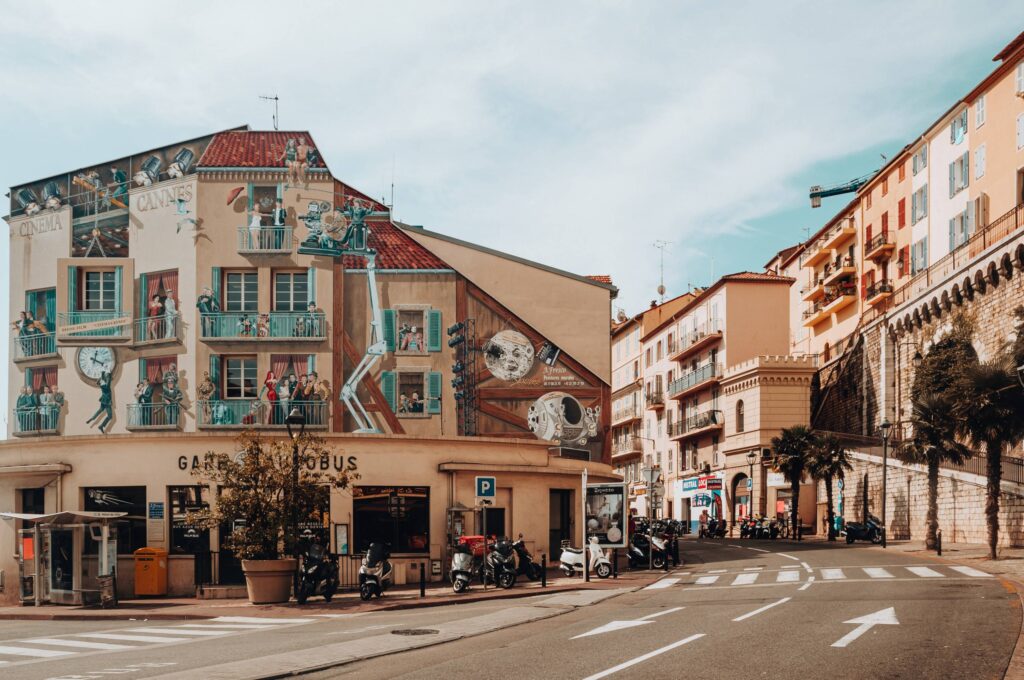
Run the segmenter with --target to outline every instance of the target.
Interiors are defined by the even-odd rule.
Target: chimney
[[[653,309],[657,307],[657,305],[656,300],[651,300],[650,304],[650,308]]]

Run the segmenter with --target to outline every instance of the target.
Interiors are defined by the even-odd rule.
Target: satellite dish
[[[619,309],[617,313],[616,318],[617,322],[622,323],[626,321],[628,317],[622,309]]]

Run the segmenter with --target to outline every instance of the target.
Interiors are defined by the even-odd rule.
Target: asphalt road
[[[315,659],[316,663],[342,661],[368,653],[384,654],[407,645],[438,644],[348,664],[307,676],[313,678],[504,678],[508,676],[574,678],[853,678],[1002,678],[1022,624],[1019,600],[998,579],[919,556],[890,553],[864,546],[726,540],[682,543],[686,564],[651,587],[588,605],[587,597],[610,597],[610,591],[546,596],[409,610],[284,620],[259,617],[192,622],[0,622],[0,677],[5,680],[125,678],[253,678]],[[410,637],[393,634],[409,628],[426,634]],[[475,637],[461,637],[477,630],[495,630]]]

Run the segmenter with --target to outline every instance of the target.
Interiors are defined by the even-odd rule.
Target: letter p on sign
[[[495,497],[496,491],[496,478],[494,477],[477,476],[475,479],[476,485],[476,498],[492,499]]]

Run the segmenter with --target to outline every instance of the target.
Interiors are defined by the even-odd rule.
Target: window
[[[1024,148],[1024,112],[1016,118],[1016,146],[1018,150]]]
[[[984,144],[975,149],[975,179],[979,179],[984,176],[985,172],[986,156],[986,147]]]
[[[87,487],[83,489],[84,497],[83,510],[88,511],[103,511],[126,512],[126,516],[116,521],[117,533],[117,554],[131,554],[136,550],[147,545],[146,524],[146,486],[133,486],[131,487]],[[96,554],[99,546],[91,539],[91,532],[85,531],[85,554]]]
[[[659,361],[663,358],[663,349],[662,342],[658,340],[656,347],[656,356]]]
[[[882,181],[881,188],[881,192],[883,197],[887,195],[888,191],[888,175]]]
[[[912,196],[912,211],[911,223],[915,224],[928,215],[928,185],[926,184],[916,191]]]
[[[209,530],[188,526],[186,522],[188,513],[200,511],[208,508],[209,504],[204,498],[207,488],[197,485],[191,486],[168,486],[169,504],[171,525],[169,553],[174,554],[206,554],[210,549]]]
[[[226,372],[224,393],[227,399],[251,399],[257,397],[256,378],[256,357],[227,357],[225,361]]]
[[[736,432],[739,433],[744,432],[745,427],[744,416],[744,404],[743,400],[739,400],[736,405]]]
[[[274,310],[280,312],[305,312],[308,304],[308,272],[295,272],[293,273],[274,273]]]
[[[45,514],[45,487],[39,487],[37,488],[28,488],[20,489],[21,501],[19,512],[29,514]]]
[[[923,146],[912,156],[912,171],[915,176],[921,171],[927,168],[928,162],[928,146]]]
[[[889,223],[889,218],[888,211],[884,211],[881,217],[881,232],[883,235],[888,233]]]
[[[1016,70],[1016,93],[1020,94],[1024,93],[1024,63],[1022,63],[1017,65]]]
[[[84,311],[114,311],[116,307],[116,279],[116,271],[85,271]]]
[[[650,348],[648,348],[645,353],[646,364],[648,367],[652,365],[652,352]]]
[[[906,205],[905,198],[901,198],[898,203],[898,228],[902,228],[906,226]]]
[[[966,108],[955,116],[951,122],[950,127],[950,140],[951,144],[957,145],[962,142],[967,131],[967,110]]]
[[[872,190],[869,189],[865,196],[865,209],[871,209],[872,205]]]
[[[949,247],[950,251],[954,250],[966,243],[974,231],[975,213],[975,206],[974,202],[969,202],[965,210],[949,220]]]
[[[273,225],[273,212],[276,207],[276,200],[279,194],[277,185],[272,185],[268,186],[253,186],[250,199],[249,210],[255,210],[259,213],[262,226],[269,226]]]
[[[428,553],[430,545],[429,536],[429,487],[410,487],[356,486],[352,488],[353,506],[353,527],[355,551],[361,553],[366,551],[371,543],[389,543],[393,553]]]
[[[911,273],[915,274],[926,269],[928,265],[928,237],[926,236],[912,245]]]
[[[964,154],[949,164],[949,194],[951,198],[967,187],[969,182],[969,152]]]
[[[399,417],[416,418],[428,417],[441,412],[442,373],[422,369],[407,369],[409,370],[385,371],[381,373],[381,388],[386,400]]]
[[[910,270],[909,266],[910,256],[909,254],[910,246],[903,246],[899,252],[897,264],[898,264],[898,276],[902,277],[908,274]]]
[[[898,181],[902,182],[905,180],[906,172],[906,161],[904,160],[898,167]]]
[[[975,125],[976,129],[982,127],[986,120],[986,110],[985,106],[986,102],[986,98],[984,94],[982,94],[975,103]]]
[[[258,276],[256,272],[230,272],[225,275],[226,283],[226,303],[225,310],[231,312],[256,312],[258,308]]]

